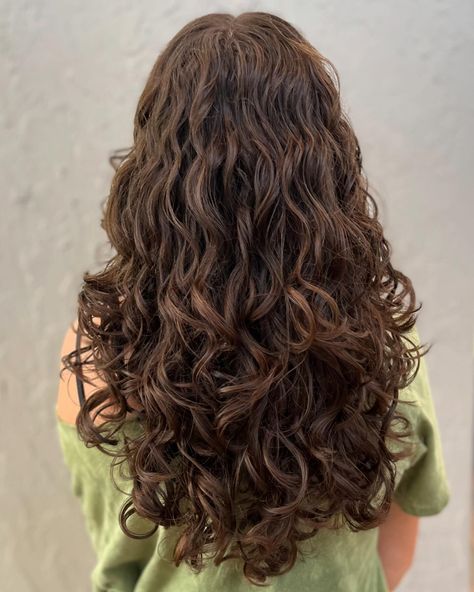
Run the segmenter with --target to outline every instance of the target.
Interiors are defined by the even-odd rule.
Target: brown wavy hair
[[[165,47],[153,67],[139,100],[134,120],[133,146],[113,156],[115,172],[101,222],[115,253],[97,273],[85,272],[78,300],[78,328],[89,344],[64,357],[65,366],[82,377],[82,366],[90,364],[107,385],[91,394],[76,420],[81,439],[126,463],[134,488],[120,511],[120,526],[130,537],[149,536],[159,527],[182,526],[173,554],[176,566],[183,561],[198,573],[211,558],[216,565],[231,557],[241,558],[245,577],[254,584],[264,584],[267,577],[286,573],[294,565],[301,542],[325,528],[369,529],[384,519],[394,494],[395,462],[411,453],[408,449],[390,450],[389,439],[401,443],[410,433],[410,423],[397,408],[399,390],[409,385],[418,370],[422,347],[408,336],[420,311],[411,281],[391,264],[391,247],[384,234],[362,165],[360,146],[340,100],[339,76],[331,62],[317,51],[293,26],[274,14],[249,12],[238,15],[209,14],[189,22]],[[117,434],[132,409],[137,409],[142,431],[119,447]],[[155,527],[144,536],[130,531],[125,522],[134,513],[150,520]],[[101,426],[93,422],[99,413],[108,418]]]

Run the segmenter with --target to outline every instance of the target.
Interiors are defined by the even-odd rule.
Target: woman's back
[[[58,435],[66,464],[70,473],[73,493],[79,498],[97,560],[92,576],[93,591],[113,590],[117,592],[163,592],[225,590],[231,592],[248,591],[252,586],[242,576],[240,560],[230,560],[216,566],[211,563],[199,574],[193,573],[186,565],[174,566],[172,558],[180,529],[173,527],[166,529],[161,527],[151,536],[142,540],[129,538],[122,530],[118,520],[119,512],[130,491],[130,482],[115,468],[111,479],[111,458],[96,448],[88,448],[80,439],[74,422],[81,399],[81,387],[87,395],[99,387],[101,381],[89,374],[93,387],[71,380],[73,374],[67,373],[60,384],[56,410]],[[379,527],[357,532],[343,527],[335,530],[324,529],[302,544],[302,555],[291,571],[270,581],[268,590],[295,592],[325,590],[333,592],[385,592],[389,590],[378,547]],[[398,462],[394,503],[411,516],[429,516],[439,513],[449,501],[450,491],[446,475],[437,419],[431,395],[425,362],[422,358],[419,372],[410,386],[400,392],[399,401],[415,428],[412,440],[416,447],[412,457]],[[135,439],[142,431],[140,420],[131,413],[120,434],[122,442],[125,435]],[[149,532],[151,524],[134,514],[129,525],[133,532]],[[70,328],[63,343],[62,356],[71,351],[76,336]],[[407,400],[416,401],[416,406],[402,405]]]

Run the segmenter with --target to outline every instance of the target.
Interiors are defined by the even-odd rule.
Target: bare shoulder
[[[76,341],[77,319],[68,326],[64,335],[59,356],[59,380],[56,405],[56,413],[59,418],[65,422],[70,424],[75,425],[76,419],[80,406],[75,375],[69,370],[65,368],[62,360],[64,356],[76,349]],[[90,370],[84,369],[84,374],[93,384],[84,383],[84,390],[86,398],[99,388],[105,386],[98,376],[92,374]],[[81,345],[87,345],[87,339],[83,335],[81,338]]]

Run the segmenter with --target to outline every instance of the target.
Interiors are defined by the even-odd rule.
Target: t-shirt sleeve
[[[425,356],[421,356],[418,372],[411,384],[400,392],[398,409],[410,419],[414,435],[409,439],[414,445],[414,452],[410,458],[398,461],[394,499],[406,513],[417,516],[428,516],[440,513],[447,505],[451,496],[450,484],[447,477],[444,455],[436,410],[432,396],[428,374],[428,369]],[[420,345],[420,338],[416,328],[409,339]],[[415,401],[415,406],[403,404],[407,400]]]
[[[127,496],[116,488],[110,474],[111,458],[94,447],[88,447],[79,439],[76,430],[59,419],[57,423],[59,440],[65,463],[70,475],[70,481],[73,494],[79,501],[85,521],[86,530],[89,536],[96,555],[96,564],[90,575],[92,592],[102,592],[106,590],[118,590],[124,592],[133,591],[145,565],[156,546],[156,535],[143,539],[133,539],[124,534],[119,525],[119,510]],[[150,524],[133,515],[126,525],[134,532],[147,532],[150,528]],[[117,483],[122,491],[130,488],[128,481],[120,479],[119,471],[115,471],[115,476]]]

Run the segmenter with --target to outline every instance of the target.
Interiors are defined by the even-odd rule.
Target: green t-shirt
[[[194,574],[185,564],[175,567],[171,560],[178,529],[173,527],[166,530],[161,527],[148,539],[131,539],[121,531],[118,519],[119,511],[127,496],[116,488],[110,477],[111,458],[95,448],[87,448],[77,435],[76,428],[57,417],[58,435],[65,462],[71,475],[72,491],[79,500],[97,560],[91,576],[93,592],[174,592],[213,591],[240,592],[258,589],[243,578],[241,564],[233,558],[215,567],[211,561],[201,574]],[[290,592],[387,592],[388,588],[377,550],[378,528],[355,533],[346,528],[335,531],[319,531],[316,536],[303,544],[305,555],[298,559],[292,570],[284,575],[267,579],[270,584],[266,589],[270,591]],[[425,359],[422,357],[419,371],[414,381],[399,394],[400,408],[409,417],[415,432],[415,453],[409,458],[397,463],[395,499],[405,512],[418,516],[427,516],[439,513],[448,503],[451,491],[446,473],[438,424],[429,384]],[[133,515],[126,524],[133,531],[149,532],[151,523]],[[130,491],[130,481],[122,481],[117,469],[113,474],[121,490]],[[127,434],[141,428],[137,420],[126,423]],[[407,399],[416,401],[416,408],[402,403]],[[314,551],[314,555],[308,555],[308,550]]]

